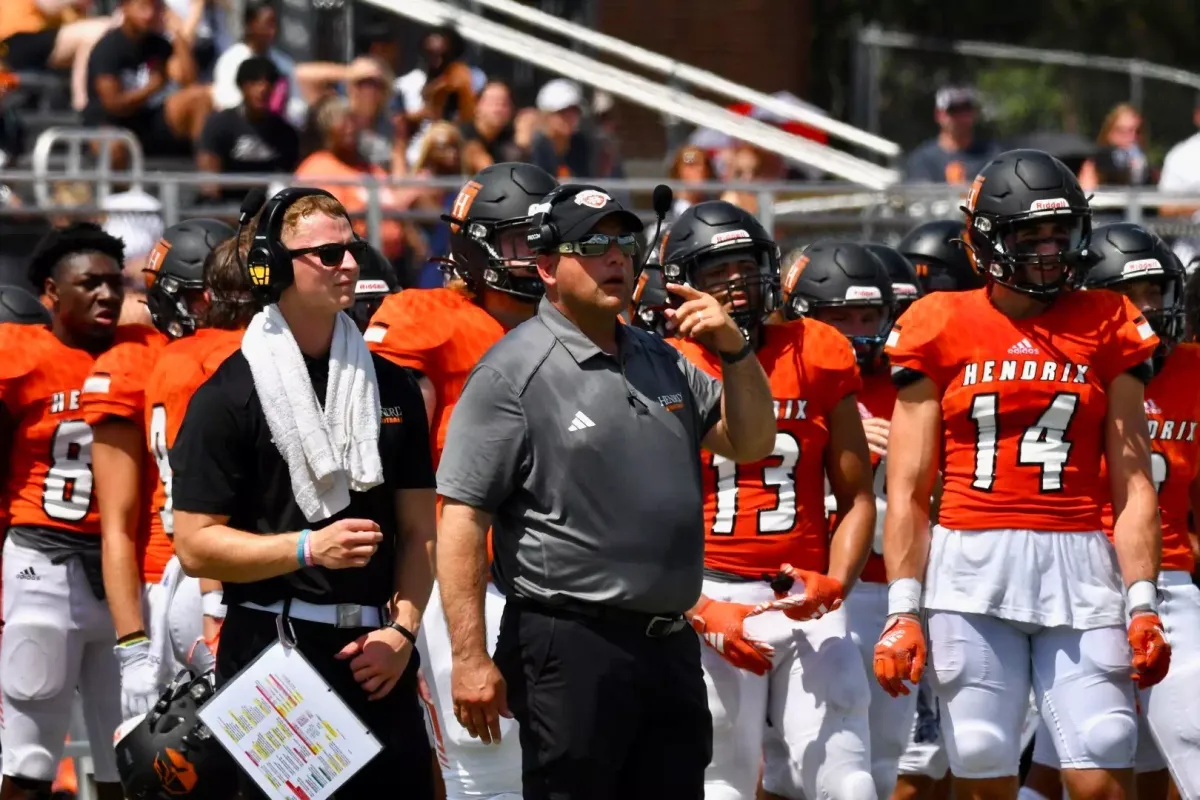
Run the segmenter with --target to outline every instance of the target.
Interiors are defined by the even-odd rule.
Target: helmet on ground
[[[934,220],[918,225],[906,234],[895,248],[912,263],[925,293],[940,291],[963,291],[982,287],[987,281],[975,271],[961,242],[964,235],[963,223],[958,220]]]
[[[719,301],[730,305],[732,319],[747,332],[762,324],[779,303],[780,249],[771,236],[752,214],[726,201],[707,201],[690,206],[675,219],[658,253],[667,283],[684,283],[712,295]]]
[[[536,207],[558,184],[553,177],[536,165],[514,162],[504,162],[487,167],[469,180],[458,193],[448,214],[442,218],[449,223],[451,232],[450,256],[442,260],[443,267],[451,276],[463,280],[472,292],[479,293],[485,288],[505,293],[526,301],[535,302],[544,294],[544,286],[536,274],[535,261],[526,239]],[[513,270],[528,270],[528,275],[517,275]]]
[[[188,301],[205,288],[203,266],[210,252],[226,240],[233,238],[236,230],[218,219],[199,218],[182,221],[168,228],[152,251],[143,271],[146,285],[146,300],[154,327],[174,340],[195,333],[198,321]]]
[[[964,209],[968,255],[976,270],[998,284],[1030,296],[1047,299],[1082,285],[1088,266],[1088,251],[1091,234],[1091,209],[1076,176],[1059,160],[1040,150],[1024,149],[1004,152],[985,166],[971,186]]]
[[[832,240],[821,240],[811,244],[789,268],[784,280],[784,316],[789,319],[804,317],[821,318],[823,310],[878,309],[878,322],[869,322],[874,328],[855,334],[847,334],[859,363],[864,370],[876,370],[882,363],[882,351],[896,315],[892,281],[882,261],[865,246],[855,242]]]

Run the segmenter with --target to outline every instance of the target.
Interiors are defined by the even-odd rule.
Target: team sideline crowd
[[[787,258],[754,215],[721,200],[693,204],[653,236],[601,186],[563,184],[529,163],[498,163],[473,176],[452,204],[444,289],[395,291],[386,260],[356,236],[342,205],[319,189],[250,194],[238,225],[196,218],[169,227],[146,267],[146,297],[154,327],[121,325],[123,242],[84,222],[51,232],[29,261],[30,288],[0,287],[0,403],[3,444],[2,799],[49,797],[76,702],[82,703],[100,799],[264,797],[197,719],[195,710],[295,621],[297,645],[385,747],[337,797],[805,799],[1048,798],[1200,798],[1200,608],[1192,514],[1200,500],[1200,285],[1159,237],[1134,223],[1093,226],[1087,198],[1069,169],[1040,150],[1003,152],[978,174],[959,218],[920,224],[896,246],[824,239]],[[348,477],[325,481],[307,442],[318,429]],[[660,441],[687,445],[674,475],[658,472]],[[682,540],[668,531],[674,502],[685,504]],[[599,534],[578,520],[582,503],[593,503]],[[324,797],[320,783],[273,796]],[[1033,765],[1019,786],[1019,764],[1033,737]],[[671,199],[655,196],[660,226]]]

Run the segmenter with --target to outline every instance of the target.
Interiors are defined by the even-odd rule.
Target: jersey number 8
[[[44,482],[43,495],[43,511],[51,519],[72,522],[82,521],[89,511],[93,488],[92,457],[93,431],[86,422],[75,420],[61,422],[55,430],[51,445],[51,462]]]

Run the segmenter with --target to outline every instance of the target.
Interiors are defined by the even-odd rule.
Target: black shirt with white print
[[[221,172],[237,174],[265,174],[293,172],[299,161],[299,137],[297,131],[281,116],[272,112],[265,112],[258,118],[250,119],[242,106],[212,113],[206,121],[197,146],[197,151],[214,154],[220,160]],[[245,196],[245,188],[222,189],[221,199],[238,200]]]
[[[318,567],[304,568],[280,577],[247,583],[225,583],[224,596],[226,604],[255,603],[266,606],[289,597],[319,604],[349,603],[380,608],[392,598],[397,548],[403,547],[396,511],[396,491],[404,489],[434,489],[435,483],[425,405],[417,380],[410,371],[372,353],[381,407],[379,450],[385,482],[364,492],[350,491],[350,505],[327,519],[309,523],[295,501],[288,465],[275,445],[245,355],[236,350],[193,395],[170,455],[173,472],[172,495],[175,510],[229,517],[228,526],[264,535],[320,528],[345,517],[377,521],[384,537],[366,567],[335,570]],[[328,359],[304,359],[317,399],[324,402],[328,378]]]
[[[95,86],[96,78],[106,75],[116,77],[123,92],[135,90],[145,86],[149,80],[151,72],[165,70],[167,62],[173,53],[173,48],[167,39],[156,33],[149,33],[138,39],[132,39],[119,27],[103,35],[94,46],[87,63],[87,105],[84,118],[92,122],[112,117],[102,104]],[[143,107],[130,112],[130,117],[140,111],[161,105],[162,94],[149,99]]]

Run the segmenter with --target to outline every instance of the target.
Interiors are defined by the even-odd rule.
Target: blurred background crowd
[[[20,273],[26,254],[48,226],[79,217],[96,219],[127,241],[131,285],[164,225],[197,213],[236,219],[238,203],[253,183],[316,185],[330,189],[359,220],[360,233],[381,247],[405,289],[442,285],[434,259],[449,248],[443,215],[463,180],[494,161],[529,161],[562,178],[592,179],[645,212],[652,183],[666,177],[676,188],[674,214],[703,199],[721,197],[756,213],[788,249],[830,233],[892,240],[923,219],[953,216],[975,173],[999,150],[1027,144],[1056,154],[1077,171],[1085,188],[1118,198],[1103,206],[1115,218],[1151,219],[1188,264],[1197,251],[1192,215],[1200,206],[1200,76],[1184,70],[1196,56],[1183,30],[1194,30],[1200,11],[1176,0],[1136,0],[1099,11],[1065,2],[1037,2],[1035,15],[1020,13],[1023,0],[1005,4],[1003,15],[986,3],[965,0],[952,20],[927,0],[838,3],[688,0],[527,0],[523,4],[595,32],[597,42],[540,27],[475,0],[0,0],[0,283]],[[586,55],[608,34],[753,90],[752,97],[714,96],[710,79],[682,87],[675,68],[648,77],[670,92],[684,92],[819,148],[813,158],[796,158],[786,146],[766,147],[593,85],[586,70],[560,69],[532,54],[470,35],[453,13],[433,20],[431,5],[509,26]],[[843,152],[895,172],[888,185],[859,185],[825,163]],[[840,120],[896,148],[894,152],[835,141]],[[1052,50],[1069,24],[1075,53]],[[621,66],[635,72],[652,61],[637,56]],[[1178,202],[1155,202],[1156,192],[1180,193]],[[798,113],[779,115],[779,102]]]

